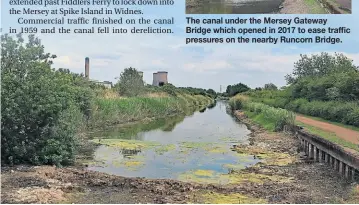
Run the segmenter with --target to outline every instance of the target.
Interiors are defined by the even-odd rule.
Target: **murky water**
[[[245,125],[238,122],[230,115],[226,111],[226,102],[217,102],[216,106],[196,112],[191,116],[184,117],[184,116],[159,120],[148,123],[116,128],[92,134],[97,139],[93,140],[107,145],[100,145],[95,152],[95,159],[96,163],[89,165],[88,169],[129,177],[136,177],[178,179],[182,177],[187,173],[196,172],[205,176],[207,172],[224,173],[228,173],[230,169],[241,169],[254,164],[259,161],[252,156],[241,155],[229,149],[235,144],[248,143],[248,135],[250,132]]]
[[[186,13],[189,14],[257,14],[274,13],[278,12],[279,8],[283,2],[283,0],[186,0]]]

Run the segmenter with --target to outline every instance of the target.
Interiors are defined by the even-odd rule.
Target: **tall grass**
[[[244,104],[244,109],[256,114],[263,118],[264,120],[275,123],[274,124],[274,131],[281,131],[283,130],[285,125],[293,126],[295,121],[295,115],[293,112],[285,110],[286,109],[276,108],[261,103],[249,102]]]
[[[248,115],[258,123],[273,131],[282,131],[285,125],[293,126],[295,122],[295,115],[293,112],[285,110],[286,109],[276,108],[260,103],[252,102],[247,98],[243,96],[236,96],[231,98],[229,104],[232,109],[241,109],[245,110]]]
[[[179,95],[179,97],[142,97],[120,98],[109,99],[107,98],[98,98],[95,103],[92,114],[88,122],[88,127],[98,127],[140,120],[144,118],[163,117],[179,114],[183,114],[188,113],[189,110],[193,111],[192,107],[197,107],[206,106],[211,103],[212,99],[211,98],[199,95]]]

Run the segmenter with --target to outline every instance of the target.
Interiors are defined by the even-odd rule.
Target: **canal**
[[[227,174],[234,169],[243,169],[248,166],[251,166],[260,161],[253,156],[241,154],[231,151],[231,147],[235,144],[247,144],[250,132],[245,125],[240,123],[232,116],[227,112],[227,103],[223,101],[218,101],[215,106],[195,112],[190,116],[181,116],[122,127],[113,128],[92,134],[93,141],[102,144],[95,149],[94,157],[94,161],[88,165],[88,169],[127,177],[142,177],[154,179],[177,179],[185,181],[194,177],[198,178],[218,175]],[[226,178],[216,177],[216,180],[223,179],[223,181],[215,181],[226,184]]]
[[[189,14],[255,14],[276,13],[279,11],[280,7],[284,0],[186,0],[186,13]]]

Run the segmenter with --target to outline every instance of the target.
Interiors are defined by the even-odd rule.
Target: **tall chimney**
[[[87,56],[85,59],[85,76],[88,80],[89,78],[89,59]]]

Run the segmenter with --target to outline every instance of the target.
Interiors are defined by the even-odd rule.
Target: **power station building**
[[[152,85],[155,86],[162,86],[168,83],[168,72],[164,71],[159,71],[155,73],[153,73],[153,81]],[[103,82],[90,79],[90,61],[88,57],[86,57],[85,60],[85,78],[97,84],[99,84],[104,86],[107,88],[112,88],[113,86],[112,82],[108,81],[103,81]],[[141,71],[138,71],[138,73],[141,77],[143,80],[143,74],[145,74]]]
[[[156,86],[162,86],[168,83],[168,72],[164,71],[158,71],[157,73],[153,73],[153,84],[151,85]]]
[[[90,62],[88,57],[86,57],[85,60],[85,78],[89,80],[90,81],[103,86],[107,88],[112,88],[113,85],[112,82],[108,81],[104,81],[90,80],[89,71],[90,73]]]

